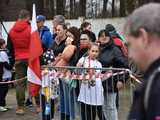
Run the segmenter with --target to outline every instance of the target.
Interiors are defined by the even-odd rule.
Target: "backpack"
[[[46,66],[47,65],[53,62],[54,62],[55,58],[55,57],[54,53],[52,49],[50,49],[46,50],[43,54],[43,58],[42,56],[43,62]]]
[[[113,37],[114,44],[118,47],[119,47],[125,57],[128,57],[128,52],[127,48],[123,42],[123,41],[116,37],[114,39]]]

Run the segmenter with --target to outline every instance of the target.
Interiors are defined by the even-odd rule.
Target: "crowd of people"
[[[141,70],[145,72],[148,69],[145,75],[145,79],[151,79],[151,83],[147,81],[136,93],[133,105],[128,120],[159,120],[160,116],[158,99],[159,91],[159,57],[160,55],[158,51],[159,43],[160,28],[158,20],[160,20],[158,12],[160,8],[160,5],[156,4],[149,4],[138,9],[129,16],[125,25],[127,36],[127,40],[128,49],[124,43],[124,39],[116,30],[112,24],[105,25],[99,32],[97,38],[91,27],[91,23],[84,21],[79,28],[76,26],[67,26],[65,22],[65,17],[61,15],[54,16],[53,21],[53,35],[48,27],[44,25],[46,19],[44,15],[37,15],[37,22],[38,30],[42,45],[43,53],[40,58],[40,65],[64,66],[71,66],[89,68],[129,68],[128,63],[128,51],[129,53],[129,57],[132,57],[139,66]],[[95,80],[86,80],[76,83],[76,86],[72,87],[69,82],[62,78],[58,79],[59,83],[58,85],[59,89],[60,107],[60,120],[72,120],[76,119],[77,109],[80,108],[79,115],[82,120],[95,120],[97,113],[99,120],[118,120],[119,95],[119,91],[130,77],[126,71],[121,77],[121,75],[113,77],[112,75],[103,81],[99,78],[95,78]],[[3,82],[11,80],[12,76],[11,71],[14,67],[15,71],[15,79],[19,79],[23,78],[23,80],[15,83],[17,104],[16,115],[25,115],[25,105],[32,105],[32,96],[25,96],[27,82],[26,75],[27,77],[27,72],[29,53],[29,47],[31,35],[30,14],[27,10],[21,10],[19,14],[18,19],[11,29],[9,33],[7,45],[8,47],[9,53],[7,53],[5,40],[0,39],[0,81]],[[55,108],[55,98],[51,96],[49,105],[50,109],[50,114],[48,115],[46,111],[48,99],[46,99],[45,93],[42,89],[35,98],[36,104],[36,113],[42,112],[42,120],[49,120],[54,119]],[[0,111],[4,112],[8,110],[5,99],[8,91],[8,84],[0,84]],[[96,70],[80,71],[94,74],[105,73],[105,71],[98,69],[94,69]],[[49,58],[44,58],[48,52],[52,53]]]

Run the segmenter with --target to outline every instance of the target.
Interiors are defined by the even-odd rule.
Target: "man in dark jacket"
[[[127,21],[125,25],[125,29],[127,34],[127,41],[129,52],[129,58],[130,56],[144,73],[145,71],[144,79],[143,83],[138,87],[134,93],[134,98],[132,107],[129,115],[128,120],[160,120],[160,49],[159,51],[160,45],[160,4],[151,3],[143,6],[137,9],[129,16]]]

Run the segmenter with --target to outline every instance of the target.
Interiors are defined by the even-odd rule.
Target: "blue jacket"
[[[50,31],[48,27],[46,26],[42,27],[39,31],[41,40],[42,40],[42,46],[44,50],[46,50],[52,46],[53,42],[52,36]]]

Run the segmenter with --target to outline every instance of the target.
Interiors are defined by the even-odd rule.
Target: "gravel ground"
[[[8,105],[13,107],[13,108],[6,112],[0,112],[0,120],[41,120],[41,116],[35,112],[35,108],[34,107],[30,108],[26,108],[26,112],[25,115],[21,116],[15,114],[16,108],[16,104],[15,91],[14,89],[10,89],[7,98],[7,103]],[[130,93],[127,89],[127,91],[124,91],[120,93],[120,101],[119,116],[119,120],[126,120],[126,117],[128,113],[130,102],[131,104],[130,97]],[[59,117],[58,117],[53,120],[59,120]]]

